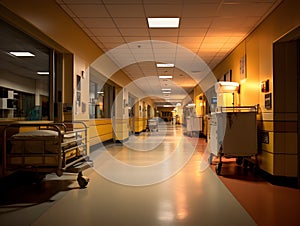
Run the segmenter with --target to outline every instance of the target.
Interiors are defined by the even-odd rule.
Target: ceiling
[[[137,82],[140,88],[150,96],[153,95],[159,98],[166,98],[161,92],[161,88],[172,88],[172,92],[169,96],[171,102],[182,100],[193,88],[200,81],[192,75],[196,69],[185,70],[178,67],[178,62],[183,61],[188,69],[191,56],[199,57],[205,65],[212,69],[223,59],[279,4],[282,0],[57,0],[57,2],[65,11],[86,33],[100,48],[108,54],[133,81]],[[163,29],[148,28],[147,17],[180,17],[180,28]],[[156,68],[156,61],[168,61],[164,63],[175,63],[175,68]],[[173,79],[154,79],[158,75],[172,75]],[[127,62],[129,58],[134,58],[132,62]],[[150,78],[147,76],[155,76]]]
[[[61,7],[112,60],[144,91],[146,96],[153,98],[157,104],[166,101],[175,104],[185,98],[201,80],[197,75],[202,74],[204,68],[212,69],[238,45],[282,0],[141,0],[56,0]],[[0,49],[1,71],[8,71],[12,73],[30,77],[36,79],[40,79],[36,72],[49,70],[49,49],[21,32],[1,21],[0,28]],[[147,23],[146,17],[180,17],[180,28],[164,29],[149,29]],[[35,54],[34,58],[24,57],[20,58],[11,56],[6,52],[16,50],[25,50],[25,48]],[[174,63],[175,68],[157,68],[155,62]],[[158,79],[158,75],[172,75],[173,79]],[[171,94],[163,94],[161,88],[172,88]]]

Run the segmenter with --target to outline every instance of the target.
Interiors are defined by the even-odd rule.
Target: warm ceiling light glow
[[[8,53],[11,53],[9,54],[19,57],[34,57],[35,55],[29,52],[27,52],[21,51],[23,52],[19,51],[18,52],[16,51],[12,51]]]
[[[156,64],[157,68],[170,68],[174,67],[174,64],[170,63],[164,63],[166,64],[160,63],[158,63]]]
[[[195,103],[191,103],[186,106],[188,107],[195,107],[197,105]]]
[[[170,75],[160,75],[159,78],[164,79],[171,79],[174,77]]]
[[[179,26],[179,18],[147,18],[148,22],[148,24],[149,28],[178,28]]]
[[[218,83],[223,86],[229,86],[238,87],[239,85],[240,84],[236,82],[232,82],[222,81]]]
[[[217,93],[231,92],[238,91],[239,87],[239,83],[235,82],[221,81],[216,84],[215,89]]]
[[[47,71],[43,72],[41,71],[36,73],[39,75],[49,75],[49,72],[45,72]]]

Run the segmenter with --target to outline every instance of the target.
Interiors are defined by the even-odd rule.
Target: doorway
[[[274,142],[276,142],[276,133],[280,135],[285,134],[284,139],[285,145],[284,149],[280,149],[279,145],[273,146],[275,151],[284,157],[285,165],[284,176],[292,177],[296,178],[296,186],[300,189],[300,111],[300,26],[283,37],[275,43],[273,47],[274,61],[273,65],[274,69],[273,75],[274,77],[273,82],[274,110]]]

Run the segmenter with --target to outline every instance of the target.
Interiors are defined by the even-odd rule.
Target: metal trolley
[[[257,115],[257,106],[243,106],[241,107],[221,107],[219,112],[212,113],[210,123],[210,148],[212,154],[219,157],[219,161],[216,166],[216,172],[218,175],[221,173],[222,163],[222,157],[231,158],[236,158],[236,163],[239,165],[244,164],[245,169],[250,162],[255,167],[257,167],[257,158],[256,160],[257,152],[257,123],[256,119]],[[252,161],[251,157],[255,157],[255,161]],[[209,161],[212,163],[212,155]]]
[[[148,122],[148,128],[150,132],[154,131],[158,132],[158,118],[151,118],[153,119],[149,119]]]
[[[87,125],[83,122],[61,123],[32,123],[15,123],[8,125],[4,128],[3,135],[2,169],[2,175],[5,176],[13,172],[20,171],[29,171],[35,176],[36,180],[40,180],[47,174],[55,172],[57,176],[62,176],[63,172],[67,172],[78,173],[77,181],[80,187],[85,187],[88,183],[88,179],[82,175],[82,171],[91,167],[92,163],[89,159],[87,145]]]

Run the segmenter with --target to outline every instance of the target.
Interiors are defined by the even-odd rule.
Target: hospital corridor
[[[41,0],[0,0],[0,226],[255,226],[300,226],[300,0]]]

